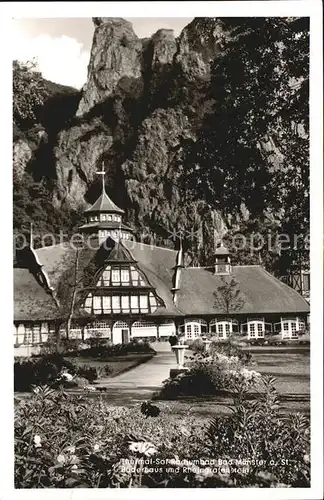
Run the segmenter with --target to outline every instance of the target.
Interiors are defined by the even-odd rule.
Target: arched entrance
[[[130,336],[130,330],[129,325],[127,322],[123,321],[118,321],[113,325],[112,336],[112,340],[113,344],[125,344],[129,342]]]

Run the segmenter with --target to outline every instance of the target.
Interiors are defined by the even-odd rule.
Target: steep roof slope
[[[50,320],[59,318],[59,311],[54,300],[50,294],[46,293],[42,286],[28,269],[20,268],[15,268],[13,272],[14,282],[14,321],[31,321]]]
[[[237,312],[241,314],[282,313],[305,313],[309,312],[309,305],[297,292],[277,279],[260,266],[255,265],[251,266],[233,266],[233,272],[229,277],[234,277],[239,284],[239,287],[244,303],[243,307]],[[213,294],[222,283],[220,275],[215,275],[211,269],[201,268],[184,268],[181,274],[180,289],[178,293],[178,306],[181,311],[186,314],[225,314],[219,307],[215,305],[215,298]]]
[[[96,201],[90,208],[85,211],[86,213],[95,212],[113,212],[121,214],[124,214],[124,210],[120,209],[109,197],[106,193],[107,192],[103,192]]]

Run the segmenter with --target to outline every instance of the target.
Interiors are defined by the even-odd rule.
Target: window
[[[110,267],[107,267],[105,271],[103,273],[102,278],[102,282],[103,286],[109,286],[110,284]]]
[[[41,342],[41,325],[37,323],[33,324],[29,324],[25,325],[25,330],[24,343],[28,345]]]
[[[157,338],[157,326],[153,323],[151,323],[143,321],[137,321],[132,324],[132,332],[131,330],[132,337],[136,337],[136,338],[140,337],[147,338]]]
[[[122,296],[121,299],[121,304],[122,312],[128,312],[130,311],[129,304],[129,296]]]
[[[138,271],[134,266],[130,266],[130,268],[120,267],[115,267],[107,266],[98,280],[97,285],[98,286],[145,286],[145,282]]]
[[[30,326],[25,326],[25,344],[32,344],[33,342],[33,336],[32,327]]]
[[[111,280],[113,285],[117,286],[116,285],[120,284],[120,270],[118,269],[112,269],[112,276]]]
[[[113,312],[120,312],[120,296],[112,296],[112,308]]]
[[[188,337],[188,327],[190,332],[191,338],[192,336],[196,337],[199,337],[202,333],[207,331],[207,323],[206,321],[199,318],[195,319],[185,320],[185,331]]]
[[[101,314],[102,312],[101,299],[102,298],[98,296],[94,296],[93,299],[93,310],[95,314]]]
[[[255,323],[251,323],[249,326],[249,333],[250,337],[256,337],[256,327]]]
[[[106,221],[107,219],[107,218],[106,214],[101,214],[100,217],[101,222],[102,221]]]
[[[132,312],[139,312],[138,296],[131,296],[131,308]]]
[[[281,321],[281,330],[282,338],[298,338],[299,325],[297,324],[298,318],[296,319],[286,319]]]
[[[217,322],[216,326],[216,330],[220,338],[226,338],[228,334],[232,333],[233,329],[232,322],[230,321],[220,321],[222,322]]]
[[[148,296],[146,295],[140,295],[140,306],[141,312],[148,312]]]
[[[119,321],[114,324],[113,329],[119,328],[122,329],[129,328],[129,325],[124,321]]]
[[[190,324],[188,325],[186,325],[186,330],[187,338],[192,338],[192,328]]]
[[[33,343],[39,343],[41,340],[40,324],[36,324],[32,326],[33,332]]]
[[[151,312],[154,312],[157,308],[157,302],[156,298],[152,292],[149,295],[149,299]]]
[[[138,285],[139,276],[138,271],[133,268],[131,268],[131,274],[132,280],[132,284],[136,286]]]
[[[265,324],[263,320],[259,319],[261,320],[248,320],[247,327],[248,337],[251,338],[258,338],[256,337],[263,338],[264,336]]]
[[[102,299],[102,304],[103,312],[106,313],[110,313],[111,311],[111,297],[109,296],[103,296]]]
[[[122,269],[121,272],[121,279],[122,285],[129,285],[130,278],[129,271],[128,269]]]
[[[84,304],[84,308],[86,312],[91,313],[92,303],[92,296],[90,292],[88,296],[86,299]]]

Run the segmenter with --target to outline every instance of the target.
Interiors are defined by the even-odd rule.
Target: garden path
[[[107,390],[101,394],[114,405],[121,405],[139,402],[145,400],[149,400],[154,392],[162,386],[162,382],[169,377],[170,369],[176,367],[176,362],[174,354],[171,351],[158,353],[147,362],[136,367],[115,377],[101,378],[98,386]]]

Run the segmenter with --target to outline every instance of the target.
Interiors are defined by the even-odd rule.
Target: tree
[[[222,284],[218,286],[216,291],[214,292],[215,302],[214,306],[217,310],[221,310],[227,317],[240,311],[243,307],[245,303],[244,297],[242,295],[240,290],[238,281],[233,276],[228,282],[223,275],[221,279]],[[229,337],[229,344],[233,345],[231,337],[233,336],[231,334]]]
[[[66,337],[68,340],[70,336],[71,324],[74,313],[77,293],[80,284],[79,269],[79,260],[80,250],[78,247],[76,250],[74,266],[73,280],[71,294],[70,302],[69,306],[67,319],[66,324]]]
[[[230,281],[227,281],[224,276],[221,276],[221,280],[222,284],[217,287],[217,291],[214,292],[215,302],[214,308],[219,309],[228,316],[232,314],[236,313],[242,309],[245,303],[245,301],[241,293],[239,288],[239,284],[235,278],[236,277],[232,277]]]
[[[65,329],[67,339],[70,338],[71,327],[73,319],[79,315],[79,310],[85,297],[86,289],[94,284],[94,277],[98,269],[96,263],[92,260],[89,261],[89,252],[91,255],[93,250],[82,248],[82,244],[66,253],[65,260],[62,264],[67,269],[63,273],[57,287],[56,296],[63,320],[62,325]],[[85,320],[90,321],[96,318],[92,315],[87,315]],[[59,334],[57,340],[58,346],[62,342]]]
[[[281,231],[290,234],[307,233],[309,224],[309,151],[308,100],[309,26],[307,18],[253,18],[237,19],[224,20],[225,31],[223,51],[215,58],[212,69],[210,92],[216,102],[213,112],[208,116],[198,134],[197,139],[187,150],[185,161],[188,178],[193,191],[226,216],[239,214],[243,203],[252,216],[262,218],[265,210],[281,216]]]
[[[36,110],[38,107],[43,105],[45,100],[48,95],[48,90],[40,72],[36,70],[37,66],[35,61],[29,61],[25,63],[14,60],[13,63],[13,115],[14,123],[20,126],[25,126],[36,120]]]

